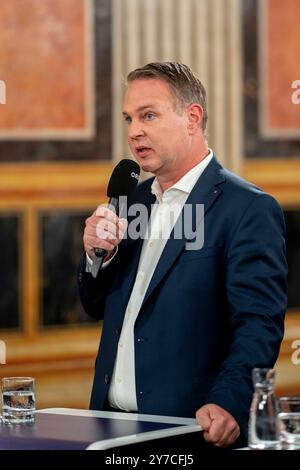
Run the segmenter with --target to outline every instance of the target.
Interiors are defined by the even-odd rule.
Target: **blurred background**
[[[300,81],[300,55],[300,0],[136,0],[1,0],[0,5],[0,291],[0,339],[6,342],[6,365],[0,365],[1,376],[29,375],[37,378],[37,408],[59,406],[84,408],[88,406],[95,358],[102,326],[85,316],[79,302],[76,284],[76,270],[82,251],[82,235],[85,219],[99,203],[106,201],[106,186],[113,167],[119,159],[129,156],[122,114],[123,83],[129,71],[150,61],[175,60],[188,64],[207,87],[209,108],[208,142],[224,165],[248,179],[276,197],[284,209],[287,228],[287,248],[289,267],[289,306],[286,321],[286,333],[277,365],[277,391],[279,395],[300,393]]]

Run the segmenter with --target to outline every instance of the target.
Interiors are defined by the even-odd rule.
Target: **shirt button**
[[[154,244],[153,241],[150,241],[148,244],[149,247],[153,247]]]
[[[120,343],[119,346],[121,348],[123,348],[123,343]]]
[[[123,381],[119,378],[116,379],[117,383],[121,383]]]

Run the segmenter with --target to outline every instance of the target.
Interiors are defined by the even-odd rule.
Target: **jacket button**
[[[110,376],[107,374],[105,374],[105,379],[104,377],[105,384],[109,384],[110,382]]]
[[[82,274],[81,271],[78,275],[78,280],[80,284],[82,281]]]
[[[121,327],[117,327],[119,328],[116,328],[115,332],[117,336],[119,336],[121,332]]]
[[[140,391],[139,394],[142,395],[145,393],[142,391]]]

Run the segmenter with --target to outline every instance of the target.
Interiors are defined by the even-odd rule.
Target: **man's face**
[[[185,165],[185,161],[189,146],[188,121],[185,110],[180,111],[176,110],[176,101],[167,83],[159,79],[137,79],[130,83],[125,96],[123,113],[128,126],[128,141],[132,153],[144,171],[152,172],[158,176],[171,174],[179,170]]]

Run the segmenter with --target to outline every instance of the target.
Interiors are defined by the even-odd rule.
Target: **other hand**
[[[201,407],[196,413],[196,419],[203,429],[203,436],[206,441],[220,447],[226,447],[233,444],[240,435],[240,429],[238,424],[231,414],[222,408],[215,404],[208,404]]]

